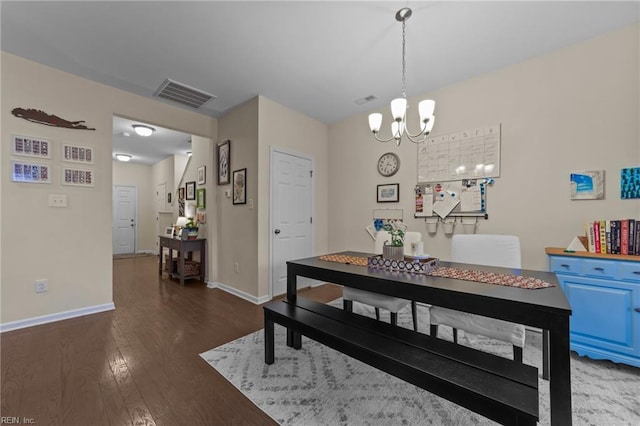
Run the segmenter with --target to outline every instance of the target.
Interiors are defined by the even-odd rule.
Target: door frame
[[[269,198],[269,282],[269,300],[273,299],[274,295],[273,268],[274,235],[273,231],[274,227],[273,223],[274,219],[274,205],[273,201],[274,191],[273,163],[275,153],[298,157],[310,161],[311,172],[314,172],[314,158],[310,155],[271,145],[270,147],[269,166],[269,177],[270,181]],[[313,219],[315,210],[315,191],[313,175],[310,180],[310,209]],[[315,240],[315,227],[312,221],[310,234],[312,253],[314,252]]]
[[[134,219],[135,225],[133,247],[133,253],[137,253],[138,227],[138,207],[137,186],[133,185],[112,184],[112,255],[115,251],[114,249],[115,239],[115,223],[116,217],[115,213],[116,205],[116,192],[118,187],[132,188],[134,193],[135,198],[134,211]]]

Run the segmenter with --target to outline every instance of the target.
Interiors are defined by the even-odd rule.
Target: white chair
[[[397,313],[411,302],[413,325],[414,331],[417,331],[417,309],[416,302],[394,297],[352,288],[348,287],[343,287],[343,309],[352,313],[354,301],[375,307],[376,320],[380,320],[380,309],[384,309],[390,311],[390,316],[391,324],[397,325]],[[405,254],[411,254],[411,244],[422,241],[422,234],[419,232],[405,232],[404,245]],[[386,241],[390,241],[390,236],[388,232],[381,230],[376,234],[375,251],[376,254],[381,254],[383,250],[383,246]]]
[[[525,341],[525,326],[469,313],[454,310],[436,306],[430,306],[430,335],[437,337],[439,325],[446,325],[453,328],[453,339],[457,344],[457,329],[507,342],[513,345],[513,359],[522,363],[522,358]],[[454,235],[452,239],[451,258],[453,262],[521,269],[521,252],[519,238],[515,236],[505,235],[475,234]],[[545,330],[543,334],[543,378],[548,379],[548,334]]]

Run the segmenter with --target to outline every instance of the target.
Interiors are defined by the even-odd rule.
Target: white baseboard
[[[265,303],[271,300],[271,298],[269,295],[258,297],[252,295],[219,282],[208,282],[207,285],[208,288],[218,288],[224,291],[234,295],[248,301],[258,305]]]
[[[67,311],[21,320],[0,324],[0,333],[34,326],[73,318],[93,314],[107,311],[115,309],[115,304],[113,302],[105,304],[92,306],[68,311]]]

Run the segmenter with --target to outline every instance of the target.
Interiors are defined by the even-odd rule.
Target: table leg
[[[274,364],[274,322],[269,319],[267,314],[265,310],[264,319],[264,331],[265,353],[265,364]]]
[[[179,275],[180,279],[180,283],[183,287],[184,285],[185,279],[184,281],[185,267],[185,251],[183,250],[179,253],[180,265],[180,270]]]
[[[291,270],[290,265],[287,265],[287,301],[291,304],[295,305],[297,301],[297,274]],[[297,349],[301,349],[301,335],[299,332],[295,332],[293,329],[287,328],[287,346]]]
[[[160,244],[159,251],[159,273],[160,277],[162,275],[163,263],[163,248],[162,244]]]
[[[563,316],[556,316],[551,318],[549,334],[549,359],[550,363],[549,372],[551,425],[558,426],[570,426],[572,422],[571,385],[570,349],[569,340],[569,317]]]

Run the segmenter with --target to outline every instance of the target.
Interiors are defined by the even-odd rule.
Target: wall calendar
[[[418,183],[440,182],[500,176],[500,160],[501,128],[500,124],[431,137],[418,145]]]

